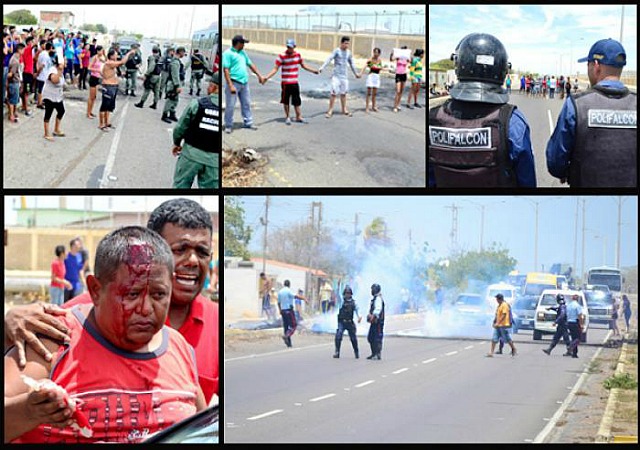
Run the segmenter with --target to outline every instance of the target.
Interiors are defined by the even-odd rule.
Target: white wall
[[[261,304],[258,291],[258,279],[259,271],[252,268],[225,268],[223,276],[224,290],[224,313],[225,323],[235,321],[241,318],[260,318]]]

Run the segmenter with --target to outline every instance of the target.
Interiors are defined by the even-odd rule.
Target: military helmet
[[[349,285],[346,285],[343,291],[343,296],[346,296],[347,294],[351,295],[353,294],[352,289]]]
[[[371,289],[372,295],[376,295],[376,294],[380,293],[381,289],[380,285],[378,284],[372,284]]]
[[[459,43],[451,57],[455,64],[455,71],[458,81],[450,91],[451,96],[457,100],[498,104],[508,103],[508,95],[502,86],[511,65],[508,61],[508,55],[502,43],[495,36],[485,33],[473,33],[464,37]]]
[[[556,300],[558,304],[564,304],[565,302],[564,295],[562,294],[557,294],[556,296]]]

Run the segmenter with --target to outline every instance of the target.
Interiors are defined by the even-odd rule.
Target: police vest
[[[168,73],[170,70],[170,65],[172,58],[171,56],[165,56],[161,61],[161,70]]]
[[[184,66],[181,60],[178,57],[178,61],[180,65],[179,70],[179,78],[181,82],[185,80],[185,71]]]
[[[160,63],[160,57],[158,56],[153,56],[155,63],[154,69],[151,75],[160,75],[162,68],[161,64]]]
[[[205,96],[198,100],[198,111],[195,118],[190,125],[185,134],[185,142],[194,147],[209,153],[218,153],[219,151],[216,145],[217,136],[215,135],[219,130],[219,106],[213,103],[209,96]]]
[[[343,304],[340,309],[338,315],[338,321],[353,321],[353,315],[355,311],[355,302],[352,298],[348,298],[350,299],[345,298]]]
[[[385,305],[384,301],[380,295],[380,299],[382,303],[382,306],[381,311],[378,318],[380,322],[384,321],[385,315]],[[377,295],[372,298],[370,305],[369,314],[373,314],[373,312],[375,308],[375,300],[378,295]]]
[[[571,187],[637,187],[637,96],[626,88],[614,89],[597,86],[575,95],[572,99],[576,113],[576,134],[575,145],[570,161],[568,181]]]
[[[125,64],[126,68],[130,70],[134,70],[137,69],[136,65],[138,65],[142,62],[141,59],[140,55],[136,52],[129,58]]]
[[[508,135],[508,124],[515,106],[507,104],[499,105],[482,103],[462,102],[451,99],[441,106],[430,110],[429,115],[429,163],[433,166],[436,185],[440,187],[517,187],[517,180],[509,158]]]
[[[204,70],[204,64],[199,55],[197,56],[192,55],[191,58],[191,70],[193,71],[197,71]]]

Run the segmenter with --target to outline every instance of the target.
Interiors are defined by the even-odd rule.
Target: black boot
[[[136,97],[135,92],[132,90],[130,94],[130,96],[135,97]]]
[[[198,90],[196,96],[200,96],[200,92],[202,91]]]
[[[193,91],[194,90],[190,89],[189,94],[190,95],[192,96],[193,95]]]
[[[333,358],[339,358],[340,356],[339,350],[336,349],[336,351],[333,355]]]
[[[176,115],[175,112],[171,112],[169,115],[169,119],[172,121],[177,122],[179,120]]]
[[[163,113],[161,120],[166,123],[170,124],[173,122],[169,119],[169,115],[167,113]]]
[[[359,351],[356,347],[355,351],[354,349],[355,357],[357,359],[359,359]]]
[[[150,104],[150,108],[155,110],[157,108],[157,104],[155,101],[151,106]]]
[[[143,106],[144,106],[142,102],[137,102],[139,103],[135,103],[134,106],[139,108],[143,108]]]

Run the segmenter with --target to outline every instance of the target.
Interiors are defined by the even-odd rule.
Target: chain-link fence
[[[404,12],[390,13],[383,12],[342,14],[338,13],[327,14],[307,13],[301,13],[293,15],[255,15],[222,17],[222,28],[248,29],[264,29],[285,30],[303,32],[342,32],[352,34],[365,34],[420,35],[424,36],[426,29],[425,12],[418,10]]]

